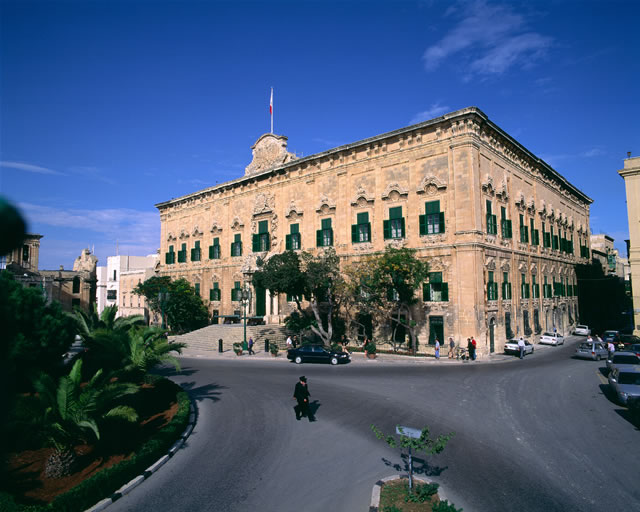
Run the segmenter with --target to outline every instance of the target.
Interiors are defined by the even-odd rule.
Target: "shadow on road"
[[[315,414],[321,405],[321,404],[318,400],[314,400],[314,401],[309,403],[308,408],[308,412],[307,417],[309,422],[313,422],[317,421]],[[298,418],[298,405],[293,407],[297,420]]]
[[[200,401],[201,400],[209,400],[215,402],[219,401],[221,393],[218,390],[228,389],[224,386],[213,384],[209,384],[197,387],[194,387],[196,382],[185,382],[179,384],[188,394],[192,400]]]
[[[154,370],[153,373],[164,377],[177,376],[175,375],[186,376],[190,376],[196,373],[198,370],[193,369],[188,367],[183,367],[180,371],[176,371],[173,366],[164,366]]]
[[[415,474],[427,476],[438,476],[449,467],[431,466],[426,460],[414,456],[412,457],[413,465],[413,473]],[[403,471],[409,473],[408,454],[401,454],[402,464],[393,462],[385,458],[381,459],[386,466],[394,468],[395,470],[399,472]]]
[[[618,415],[633,425],[636,429],[640,430],[640,414],[631,411],[627,408],[619,408],[615,410]],[[599,386],[602,392],[606,397],[609,401],[618,406],[621,406],[618,402],[615,393],[611,389],[608,384],[600,384]]]

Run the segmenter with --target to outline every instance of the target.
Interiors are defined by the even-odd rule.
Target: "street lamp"
[[[246,329],[247,325],[247,307],[251,300],[251,290],[248,284],[245,284],[245,286],[242,290],[241,294],[241,298],[243,307],[244,334],[243,338],[244,340],[243,345],[243,349],[245,349],[246,351],[247,345]]]
[[[160,306],[161,311],[161,315],[162,329],[166,329],[165,312],[164,310],[166,302],[168,301],[170,296],[169,292],[165,291],[162,291],[158,293],[158,299]]]

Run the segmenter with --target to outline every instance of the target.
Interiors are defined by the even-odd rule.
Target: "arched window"
[[[79,293],[80,291],[80,278],[77,276],[76,275],[73,279],[73,286],[72,293]]]

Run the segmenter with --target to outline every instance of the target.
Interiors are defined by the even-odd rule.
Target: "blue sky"
[[[611,234],[622,254],[628,233],[624,183],[617,173],[628,151],[640,155],[640,44],[634,31],[640,24],[640,1],[539,1],[517,2],[469,1],[222,2],[212,1],[0,1],[0,192],[22,208],[32,232],[42,233],[40,268],[70,267],[84,247],[94,247],[101,264],[119,248],[119,254],[145,255],[159,247],[159,217],[154,204],[241,176],[251,159],[250,146],[269,129],[269,87],[274,86],[274,132],[288,136],[290,151],[306,156],[473,105],[482,109],[488,117],[592,198],[591,230]]]

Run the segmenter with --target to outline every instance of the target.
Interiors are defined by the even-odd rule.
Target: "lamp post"
[[[161,319],[162,329],[166,329],[165,312],[164,310],[166,302],[168,301],[170,294],[166,291],[162,291],[158,293],[158,300],[160,305],[161,313]]]
[[[247,284],[244,285],[246,286],[242,289],[241,296],[243,308],[243,320],[244,326],[243,345],[243,349],[246,349],[247,345],[246,329],[247,325],[247,306],[249,305],[251,298],[251,290]]]

